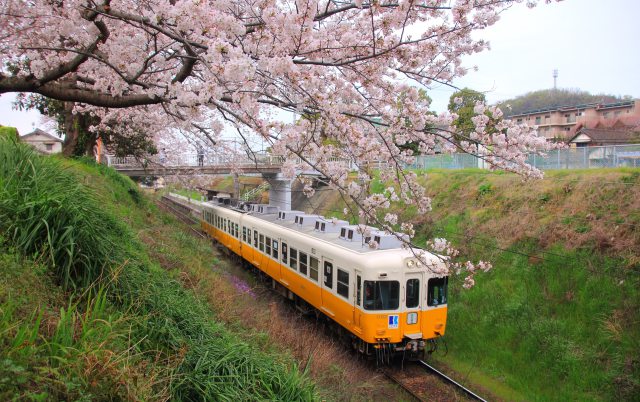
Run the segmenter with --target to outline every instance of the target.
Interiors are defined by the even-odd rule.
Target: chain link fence
[[[631,145],[625,145],[594,147],[584,147],[555,150],[548,152],[546,156],[530,155],[527,162],[531,165],[541,170],[568,169],[608,168],[619,167],[640,167],[640,143]],[[406,167],[416,169],[431,169],[435,168],[446,169],[481,168],[487,167],[485,162],[472,155],[464,154],[440,154],[436,155],[421,155],[417,157],[415,163]]]

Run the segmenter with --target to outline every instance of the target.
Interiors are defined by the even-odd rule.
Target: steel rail
[[[412,390],[410,387],[406,386],[404,382],[396,377],[387,370],[383,370],[383,374],[397,384],[412,396],[418,401],[422,402],[426,402],[426,399],[423,398]]]
[[[417,363],[424,368],[429,371],[435,374],[443,380],[448,383],[453,385],[465,393],[469,397],[473,399],[478,401],[487,402],[487,401],[473,392],[454,380],[435,368],[425,362],[421,360],[418,360]]]
[[[164,196],[159,199],[159,203],[163,206],[168,209],[184,223],[188,225],[198,223],[198,221],[193,217],[185,213],[174,206],[174,205],[178,205],[184,207],[182,204],[177,203],[169,197]],[[189,226],[190,230],[197,235],[202,238],[206,238],[205,234],[200,231],[193,228],[194,227]]]

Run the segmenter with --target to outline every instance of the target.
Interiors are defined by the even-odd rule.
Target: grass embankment
[[[174,224],[174,220],[162,214],[139,193],[134,183],[111,170],[82,162],[73,162],[38,156],[32,150],[9,139],[0,138],[0,359],[0,397],[4,400],[30,399],[51,400],[119,399],[134,400],[247,400],[254,399],[287,400],[314,399],[315,390],[288,357],[278,357],[252,347],[213,319],[215,315],[208,304],[189,289],[190,283],[180,274],[183,264],[210,266],[213,261],[173,260],[162,255],[163,243],[150,253],[139,238],[146,236],[142,229]]]
[[[640,400],[640,169],[603,169],[555,171],[547,172],[544,180],[524,182],[514,175],[475,169],[419,172],[433,202],[433,212],[419,216],[415,207],[398,208],[399,220],[416,223],[416,243],[424,245],[426,239],[444,237],[452,241],[467,259],[492,261],[494,270],[476,277],[478,285],[470,290],[462,290],[460,276],[450,282],[449,314],[446,338],[448,355],[436,354],[436,360],[456,371],[456,377],[483,387],[499,399],[510,400]],[[321,205],[320,213],[341,217],[344,204],[338,194],[321,202],[315,195],[308,204]],[[374,180],[371,190],[381,192],[388,185]],[[297,208],[313,209],[303,203]]]
[[[547,172],[545,180],[526,182],[512,175],[473,170],[429,172],[426,182],[433,200],[433,213],[417,217],[414,209],[403,210],[402,219],[418,221],[418,238],[446,237],[459,247],[467,258],[488,260],[494,262],[494,270],[478,278],[476,287],[468,291],[461,289],[460,279],[452,281],[447,332],[448,355],[439,359],[506,400],[640,400],[640,171],[627,169],[568,171]]]

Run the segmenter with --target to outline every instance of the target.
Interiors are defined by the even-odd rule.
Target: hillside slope
[[[195,272],[209,273],[218,262],[207,240],[197,241],[177,229],[176,220],[158,210],[131,180],[91,161],[78,161],[38,156],[33,150],[6,137],[0,137],[0,400],[311,400],[317,398],[315,388],[290,357],[261,347],[245,333],[228,327],[217,315],[211,304],[195,291]]]
[[[460,277],[451,282],[446,356],[436,353],[436,359],[500,398],[509,400],[640,400],[640,169],[564,171],[548,172],[544,180],[524,182],[514,175],[475,170],[428,172],[425,182],[433,199],[433,212],[422,216],[417,215],[415,208],[397,208],[402,220],[417,223],[417,243],[423,245],[427,238],[442,237],[450,239],[468,259],[493,261],[494,269],[478,278],[476,287],[468,291],[461,288]],[[340,197],[317,194],[308,201],[309,206],[322,205],[326,215],[338,213],[345,206]]]

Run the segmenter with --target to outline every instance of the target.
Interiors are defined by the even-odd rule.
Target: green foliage
[[[106,214],[93,195],[64,170],[57,159],[41,157],[29,146],[0,137],[0,229],[18,250],[27,255],[36,255],[52,267],[65,289],[88,285],[103,275],[105,268],[124,259],[124,251],[118,241],[126,231],[113,216]]]
[[[10,127],[0,126],[0,137],[8,137],[16,139],[18,138],[18,130],[14,127]]]
[[[453,123],[458,129],[462,133],[466,136],[475,130],[475,125],[471,119],[475,116],[474,108],[477,102],[485,103],[486,99],[485,95],[481,93],[468,88],[465,88],[452,94],[448,105],[448,109],[450,112],[458,114],[458,118]],[[461,103],[456,103],[455,100],[457,98],[463,99]]]
[[[628,98],[624,97],[603,94],[593,95],[588,92],[577,89],[545,89],[527,93],[518,97],[500,102],[498,105],[506,115],[511,115],[523,113],[529,111],[546,108],[552,108],[562,106],[574,106],[589,103],[605,103],[618,102]]]
[[[55,380],[55,384],[31,387],[29,398],[73,400],[166,399],[165,391],[175,400],[315,400],[315,389],[297,369],[256,350],[253,346],[239,340],[222,325],[213,321],[210,308],[163,270],[151,263],[143,247],[133,235],[113,214],[114,210],[124,213],[80,184],[71,169],[85,180],[99,178],[101,192],[120,200],[129,209],[148,208],[141,195],[133,190],[132,182],[101,166],[81,161],[67,167],[58,159],[39,156],[24,146],[11,141],[0,141],[0,233],[5,245],[40,261],[65,288],[80,291],[65,308],[58,311],[54,333],[44,335],[39,332],[43,316],[39,308],[32,309],[28,320],[19,317],[14,303],[0,301],[4,323],[0,328],[0,382],[5,381],[0,390],[7,399],[28,395],[21,391],[21,383],[40,384],[42,375]],[[139,209],[138,216],[154,211]],[[10,274],[0,271],[2,279]]]
[[[478,196],[482,197],[483,196],[487,195],[492,192],[493,189],[491,184],[489,183],[482,183],[478,188]]]

